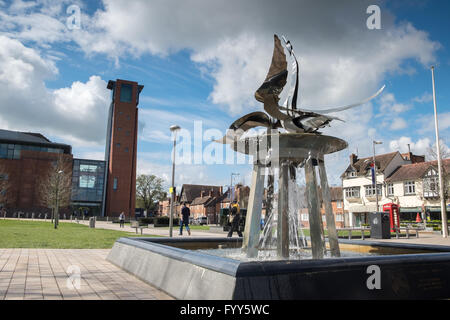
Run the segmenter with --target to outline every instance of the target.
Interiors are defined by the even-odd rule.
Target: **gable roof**
[[[183,184],[182,189],[180,195],[180,202],[186,202],[190,203],[195,199],[201,196],[202,191],[203,191],[207,192],[205,196],[209,196],[209,191],[213,191],[214,195],[220,195],[221,190],[221,186],[196,185],[192,184]]]
[[[362,158],[357,160],[354,164],[350,164],[342,175],[341,177],[345,177],[345,173],[352,171],[356,171],[358,176],[365,175],[373,161],[373,157]],[[384,171],[397,154],[401,154],[397,151],[395,152],[378,155],[375,156],[375,161],[377,168],[377,173],[384,173]]]
[[[403,165],[398,168],[387,178],[386,177],[386,182],[394,182],[399,181],[414,180],[422,178],[431,166],[437,169],[437,160],[431,161],[412,164]],[[450,174],[450,159],[443,159],[442,163],[444,172],[444,174]]]
[[[331,201],[343,200],[343,188],[341,187],[330,187]]]

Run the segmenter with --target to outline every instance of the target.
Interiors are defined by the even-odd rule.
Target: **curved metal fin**
[[[281,107],[278,104],[278,99],[273,95],[271,96],[267,95],[265,100],[264,103],[264,110],[272,117],[276,119],[282,120],[286,120],[291,118],[292,117],[280,111]],[[283,108],[286,109],[288,108]]]
[[[281,44],[280,40],[277,35],[274,35],[274,50],[270,67],[266,78],[263,84],[258,89],[255,93],[256,100],[260,102],[264,102],[264,99],[267,94],[274,94],[278,97],[279,93],[280,94],[287,82],[287,74],[288,76],[286,55],[285,55],[283,46]]]
[[[378,93],[376,93],[370,97],[360,102],[345,106],[331,108],[325,109],[313,110],[309,109],[299,108],[298,111],[293,111],[299,113],[299,111],[302,112],[312,112],[321,114],[325,114],[335,112],[342,111],[355,107],[359,106],[368,102],[378,96],[384,90],[386,86],[384,84],[383,87],[376,92]]]
[[[283,106],[289,109],[297,109],[297,104],[299,85],[299,64],[294,52],[293,47],[289,40],[287,40],[283,35],[282,38],[285,44],[285,46],[290,55],[293,59],[292,64],[292,77],[294,81],[289,91],[288,96]],[[289,111],[288,114],[292,114]]]
[[[226,144],[234,143],[242,135],[247,131],[253,128],[260,127],[264,127],[269,128],[273,127],[270,119],[268,115],[263,112],[253,112],[242,117],[233,122],[229,129],[224,137],[218,140],[213,140],[216,142]]]

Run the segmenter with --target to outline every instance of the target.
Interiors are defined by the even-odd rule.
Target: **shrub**
[[[152,217],[142,217],[138,219],[139,223],[142,224],[148,225],[149,224],[153,224],[154,222],[154,218]]]
[[[169,221],[170,223],[169,217],[165,216],[163,217],[154,218],[154,226],[157,227],[164,227],[169,226]],[[179,225],[179,218],[173,218],[173,225],[175,226]]]

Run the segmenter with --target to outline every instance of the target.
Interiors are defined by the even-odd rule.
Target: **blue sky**
[[[8,1],[0,0],[0,84],[5,90],[0,91],[0,128],[14,130],[41,132],[55,141],[73,144],[74,157],[102,159],[106,132],[106,117],[110,94],[106,88],[107,81],[119,78],[136,81],[145,86],[140,99],[140,131],[138,147],[138,172],[158,175],[169,181],[172,149],[169,125],[177,123],[194,137],[194,121],[201,121],[204,132],[209,129],[223,133],[236,118],[250,112],[262,110],[262,105],[253,98],[254,92],[265,78],[271,59],[274,33],[286,35],[293,44],[300,61],[300,105],[306,108],[316,108],[353,103],[368,97],[385,84],[386,88],[381,96],[365,105],[339,114],[346,122],[333,123],[323,132],[345,139],[350,144],[348,149],[328,157],[328,173],[333,184],[340,184],[339,176],[347,166],[349,154],[357,151],[360,157],[371,156],[371,140],[383,140],[383,145],[377,147],[377,152],[406,151],[408,142],[414,153],[423,154],[435,143],[430,65],[436,65],[437,100],[441,139],[449,147],[450,117],[450,45],[448,13],[450,9],[449,1],[300,1],[286,0],[275,3],[268,1],[226,1],[108,0],[98,1],[64,0]],[[180,164],[177,168],[176,183],[229,184],[231,172],[241,174],[235,181],[250,182],[250,165],[209,164],[204,161],[199,164]],[[369,16],[365,11],[370,4],[377,4],[381,9],[381,30],[369,30],[365,24]],[[80,29],[67,28],[67,8],[72,5],[80,9]],[[207,136],[200,151],[208,151],[211,144]]]

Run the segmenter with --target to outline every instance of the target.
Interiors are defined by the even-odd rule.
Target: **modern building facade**
[[[105,156],[106,168],[105,173],[104,208],[103,215],[112,217],[119,216],[122,211],[128,216],[134,215],[135,210],[136,178],[137,146],[138,124],[138,113],[139,95],[144,87],[136,82],[117,79],[116,81],[109,81],[107,88],[112,91],[112,99],[109,111]]]
[[[73,211],[80,213],[87,212],[91,215],[97,216],[101,216],[104,210],[104,205],[103,200],[104,196],[105,180],[106,162],[104,161],[80,159],[74,159],[73,164],[71,206]]]

